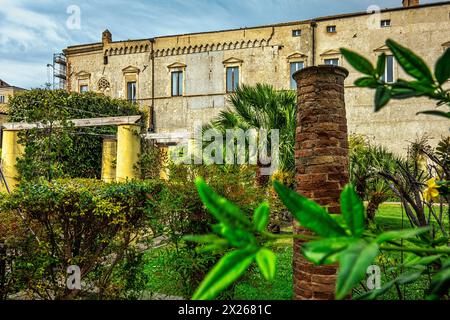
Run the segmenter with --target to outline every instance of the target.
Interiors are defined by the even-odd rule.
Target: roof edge
[[[372,13],[365,11],[359,11],[361,12],[347,13],[328,16],[323,16],[311,19],[279,23],[246,27],[199,32],[198,32],[151,37],[152,38],[134,39],[125,40],[110,42],[115,43],[147,41],[153,42],[153,40],[177,37],[193,36],[197,35],[237,31],[246,30],[280,27],[305,24],[309,24],[313,22],[318,22],[339,19],[343,19],[367,15],[371,15]],[[381,13],[411,10],[417,10],[426,8],[446,5],[450,5],[450,1],[442,1],[438,2],[409,7],[403,7],[387,8],[379,10]],[[97,51],[104,47],[102,42],[70,46],[63,50],[64,52],[71,51],[76,51],[72,53],[82,53],[86,52]],[[94,50],[88,50],[92,47],[98,47]]]

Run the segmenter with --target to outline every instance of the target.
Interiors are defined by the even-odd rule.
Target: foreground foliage
[[[114,298],[127,298],[145,284],[145,280],[142,276],[142,248],[146,248],[158,228],[154,212],[164,186],[159,182],[132,182],[120,184],[106,184],[98,181],[86,180],[56,180],[51,183],[44,181],[23,184],[10,195],[3,195],[0,204],[1,219],[0,238],[6,247],[6,264],[0,287],[0,293],[4,298],[9,295],[19,293],[38,299],[75,299],[80,297],[101,299]],[[82,290],[69,290],[66,285],[67,268],[73,265],[80,267],[82,284]]]
[[[376,67],[366,58],[353,51],[342,48],[341,52],[348,62],[358,71],[364,74],[365,76],[355,81],[355,86],[376,89],[375,98],[375,111],[379,111],[387,105],[391,99],[406,99],[416,97],[426,97],[437,101],[437,107],[441,107],[445,106],[450,109],[450,90],[444,89],[444,85],[450,77],[450,49],[446,50],[436,63],[434,73],[430,69],[421,57],[389,38],[386,43],[396,60],[405,72],[415,80],[410,81],[399,79],[393,83],[386,83],[383,77],[385,71],[386,55],[384,53],[379,56]],[[442,117],[450,119],[450,112],[439,109],[420,112],[424,114]]]
[[[115,135],[117,131],[116,126],[108,127],[75,128],[67,120],[72,119],[95,118],[115,116],[138,115],[143,115],[136,105],[124,100],[112,99],[101,94],[89,92],[83,94],[61,90],[50,91],[52,90],[35,89],[21,93],[9,100],[9,122],[41,122],[49,127],[45,129],[36,129],[20,132],[20,142],[25,145],[25,154],[18,162],[18,168],[21,178],[27,182],[44,176],[47,180],[62,178],[100,178],[101,174],[102,136],[107,135]],[[57,128],[51,127],[57,122],[61,122],[63,127]]]
[[[407,252],[412,255],[409,264],[418,270],[412,274],[403,274],[380,289],[360,298],[375,298],[400,281],[404,284],[415,281],[426,271],[430,272],[430,269],[423,266],[433,265],[433,279],[428,294],[428,299],[436,299],[447,294],[450,284],[450,275],[448,271],[450,260],[449,238],[442,239],[437,243],[430,238],[429,228],[420,228],[386,232],[378,234],[366,230],[365,222],[364,205],[351,185],[347,186],[341,196],[342,217],[334,217],[316,203],[275,182],[274,186],[282,201],[302,226],[314,232],[318,236],[306,237],[300,234],[291,237],[313,240],[302,247],[303,254],[309,260],[319,265],[339,263],[339,272],[336,290],[336,299],[345,299],[366,275],[367,268],[372,265],[380,250],[389,251]],[[202,250],[233,249],[222,258],[206,277],[192,298],[201,300],[214,299],[219,293],[241,277],[252,263],[256,262],[263,276],[268,280],[273,280],[276,270],[276,259],[274,253],[267,247],[273,241],[281,237],[270,233],[266,229],[269,218],[269,205],[263,202],[255,211],[252,221],[243,215],[239,207],[216,194],[202,179],[197,179],[197,188],[203,202],[218,222],[213,228],[214,233],[202,236],[189,236],[186,240],[198,242],[206,247]]]

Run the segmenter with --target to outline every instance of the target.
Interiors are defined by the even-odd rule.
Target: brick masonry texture
[[[298,108],[295,154],[296,166],[296,191],[326,207],[330,213],[339,214],[340,210],[339,198],[342,190],[349,181],[348,135],[344,91],[344,81],[349,72],[344,68],[331,66],[308,67],[293,75],[297,82]],[[334,299],[335,286],[337,274],[337,266],[316,266],[307,261],[301,254],[301,246],[304,241],[296,240],[294,244],[294,258],[293,262],[294,278],[294,298],[298,300],[327,300]],[[296,225],[295,232],[299,234],[311,234],[306,229]]]

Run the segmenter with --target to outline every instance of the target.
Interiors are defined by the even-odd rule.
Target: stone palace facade
[[[349,132],[361,134],[399,154],[404,153],[405,142],[427,134],[435,144],[443,134],[448,133],[448,122],[439,118],[426,116],[416,116],[416,112],[434,108],[436,104],[426,99],[393,101],[389,107],[378,113],[373,112],[373,91],[357,88],[352,84],[360,75],[341,56],[338,48],[345,47],[361,53],[375,63],[381,53],[387,53],[386,78],[390,82],[398,78],[409,78],[394,61],[384,41],[390,37],[421,55],[431,67],[450,45],[450,2],[444,2],[422,5],[416,0],[404,0],[401,7],[372,12],[363,12],[316,18],[310,20],[230,30],[156,37],[149,39],[113,41],[111,33],[107,30],[103,33],[102,42],[72,46],[64,50],[67,61],[67,90],[76,92],[91,91],[101,92],[111,97],[133,100],[150,113],[149,126],[152,132],[163,135],[185,130],[192,131],[195,121],[207,123],[227,107],[228,95],[240,84],[254,85],[261,82],[270,84],[280,90],[296,89],[292,74],[301,68],[323,64],[335,64],[346,68],[351,72],[345,82],[345,90]]]

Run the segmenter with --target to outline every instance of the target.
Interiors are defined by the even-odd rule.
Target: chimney
[[[102,41],[104,45],[108,44],[112,42],[112,36],[111,32],[107,29],[102,33]]]
[[[408,7],[419,6],[420,4],[420,0],[403,0],[403,7]]]

